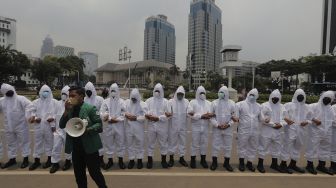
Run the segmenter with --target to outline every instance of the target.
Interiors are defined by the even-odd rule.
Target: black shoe
[[[142,159],[138,159],[137,162],[137,169],[142,169],[143,168],[143,164]]]
[[[128,168],[127,166],[128,169],[133,169],[135,165],[135,161],[134,160],[130,160],[128,164]]]
[[[103,168],[105,170],[106,170],[110,169],[113,165],[113,158],[109,158],[108,161]],[[102,164],[102,163],[101,162],[101,164]]]
[[[174,165],[174,155],[170,155],[170,159],[168,163],[169,168],[170,167],[173,167]]]
[[[35,158],[35,160],[33,164],[29,167],[30,172],[31,171],[36,169],[41,165],[40,160],[39,158]]]
[[[330,174],[331,172],[334,176],[336,173],[336,162],[331,162],[330,169],[329,167]]]
[[[20,167],[22,169],[23,169],[29,166],[29,161],[28,157],[24,157],[23,161]]]
[[[182,166],[187,167],[188,167],[188,164],[185,160],[183,156],[181,158],[180,156],[179,162]]]
[[[253,166],[252,162],[248,161],[246,165],[246,167],[249,171],[254,172],[255,172],[255,168]]]
[[[212,163],[210,167],[211,170],[214,171],[216,170],[218,166],[217,157],[212,157]]]
[[[17,164],[16,160],[17,159],[13,158],[11,159],[1,167],[3,169],[8,168],[12,166]]]
[[[147,169],[152,169],[153,167],[153,158],[150,156],[148,156]]]
[[[324,161],[319,161],[319,163],[317,167],[316,166],[316,170],[330,175],[332,175],[334,174],[330,172],[328,168],[326,168],[326,162]]]
[[[59,164],[60,163],[53,163],[50,169],[50,173],[52,174],[58,171],[60,167]]]
[[[230,158],[226,158],[225,157],[223,166],[227,171],[232,172],[233,172],[233,169],[229,162],[230,162]]]
[[[206,160],[206,155],[201,155],[201,162],[200,163],[202,167],[206,169],[209,168]]]
[[[260,173],[265,173],[266,172],[264,167],[263,162],[264,160],[260,158],[259,157],[257,168]]]
[[[118,159],[118,164],[120,169],[125,169],[126,167],[123,161],[123,159],[124,158],[120,157]]]
[[[299,173],[305,173],[305,170],[301,168],[300,168],[296,165],[296,161],[295,160],[291,160],[291,161],[288,167],[290,169],[293,171],[295,171]]]
[[[48,156],[48,158],[46,162],[43,166],[43,170],[44,169],[51,167],[51,163],[52,165],[51,160],[51,156]]]
[[[314,167],[313,162],[309,161],[307,161],[307,163],[306,170],[310,173],[316,175],[317,173],[317,172]]]
[[[168,168],[168,164],[166,160],[166,155],[161,155],[161,164],[162,168],[167,169]]]
[[[288,168],[287,165],[286,161],[282,161],[279,167],[279,171],[282,173],[286,173],[291,174],[294,172]]]
[[[239,171],[244,172],[245,170],[244,158],[239,158]]]
[[[276,171],[281,172],[277,161],[278,161],[277,158],[272,158],[272,162],[270,168]]]
[[[197,168],[196,167],[196,156],[191,156],[190,167],[193,169]]]
[[[66,160],[62,168],[63,171],[69,170],[71,168],[72,164],[71,160],[66,159]]]
[[[106,167],[106,165],[104,161],[104,156],[99,156],[100,163],[100,167],[103,169],[107,168]]]

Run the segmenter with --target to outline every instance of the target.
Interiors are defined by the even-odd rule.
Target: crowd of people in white
[[[153,159],[155,146],[158,141],[160,151],[162,168],[168,168],[174,166],[174,155],[179,155],[179,163],[184,167],[197,168],[196,156],[200,155],[200,166],[214,170],[218,168],[217,158],[224,152],[224,162],[223,167],[228,171],[233,171],[230,161],[235,129],[237,124],[237,147],[240,171],[248,170],[254,172],[255,168],[253,162],[258,160],[256,168],[260,173],[265,173],[264,160],[267,155],[271,155],[272,159],[271,168],[282,173],[306,172],[314,174],[318,171],[332,175],[336,173],[336,105],[331,106],[336,94],[332,90],[322,93],[318,102],[313,104],[306,104],[306,93],[301,89],[296,90],[291,103],[281,104],[281,94],[279,90],[275,90],[270,94],[269,101],[262,104],[257,104],[258,94],[258,89],[253,89],[247,94],[246,99],[237,103],[229,99],[229,92],[226,86],[221,87],[218,92],[218,99],[211,102],[206,99],[206,89],[201,86],[197,89],[195,98],[189,102],[185,97],[185,91],[182,86],[178,87],[172,99],[165,99],[163,85],[157,84],[154,88],[152,97],[143,102],[139,90],[133,89],[128,100],[121,99],[118,84],[112,84],[109,91],[109,97],[105,99],[97,95],[94,85],[90,82],[85,85],[86,96],[84,102],[96,107],[103,123],[103,131],[100,135],[104,147],[99,151],[101,167],[106,170],[113,166],[113,157],[118,157],[118,165],[120,169],[143,168],[143,159],[145,155],[145,150],[148,157],[146,167],[149,169],[153,168]],[[65,86],[61,92],[61,101],[54,99],[50,87],[44,85],[39,92],[39,98],[31,102],[26,97],[18,95],[12,85],[2,84],[1,89],[3,96],[0,100],[0,111],[4,116],[4,134],[7,146],[8,162],[2,165],[3,169],[16,165],[17,152],[20,151],[23,159],[20,167],[34,170],[41,166],[40,158],[44,155],[48,158],[42,167],[50,169],[50,173],[54,173],[59,170],[61,158],[65,156],[63,171],[71,168],[71,153],[62,154],[67,132],[59,127],[59,121],[64,111],[64,103],[69,97],[69,86]],[[187,136],[187,123],[191,121],[191,133],[192,141],[190,151],[191,157],[189,165],[185,160]],[[209,138],[212,138],[211,145],[211,151],[212,161],[209,168],[206,159]],[[305,170],[296,165],[302,152],[307,162]],[[33,154],[34,162],[29,167],[30,146],[32,140],[34,140]],[[34,132],[34,139],[30,138],[29,124],[33,124]],[[126,167],[123,160],[127,154],[129,161]],[[3,153],[3,147],[0,141],[0,158]],[[212,137],[209,136],[209,126],[212,126]],[[318,164],[315,169],[313,162],[318,159]],[[104,163],[104,156],[109,160]],[[331,166],[326,166],[329,161]],[[145,149],[145,138],[147,142]]]

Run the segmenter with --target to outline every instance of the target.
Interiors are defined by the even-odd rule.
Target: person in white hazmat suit
[[[326,166],[326,161],[330,160],[331,154],[332,127],[332,125],[335,120],[335,115],[333,110],[331,104],[334,98],[334,92],[328,91],[321,95],[318,102],[310,105],[311,110],[312,114],[312,122],[308,127],[307,136],[308,134],[305,156],[307,163],[306,170],[310,173],[317,174],[317,170],[324,173],[332,174]],[[317,159],[319,160],[318,165],[315,170],[313,161]]]
[[[51,165],[51,157],[53,145],[53,134],[52,129],[56,129],[56,117],[57,113],[58,101],[53,98],[52,92],[49,86],[43,85],[40,90],[38,99],[34,100],[29,110],[30,114],[30,123],[34,123],[34,151],[33,156],[35,160],[33,164],[29,168],[29,170],[34,170],[41,165],[40,159],[44,152],[48,158],[46,162],[43,166],[43,168],[49,168]]]
[[[145,148],[144,150],[145,132],[144,134],[145,115],[148,110],[146,103],[141,100],[141,96],[138,89],[134,89],[131,91],[130,98],[125,102],[126,110],[125,114],[126,122],[126,136],[129,162],[128,165],[128,169],[133,169],[135,165],[135,159],[137,159],[137,169],[143,169],[143,163],[142,161],[144,157]]]
[[[104,100],[102,97],[98,96],[96,90],[94,86],[91,82],[88,82],[85,86],[85,95],[84,102],[89,104],[95,106],[98,112],[100,112],[99,111]],[[99,150],[100,164],[101,168],[106,168],[106,165],[104,161],[104,153],[105,143],[104,132],[99,134],[101,138],[103,144],[103,148]]]
[[[184,86],[179,86],[174,95],[174,98],[169,100],[169,108],[171,109],[172,113],[172,117],[169,122],[169,129],[168,146],[169,144],[168,152],[170,156],[170,159],[167,166],[172,167],[174,164],[174,154],[179,154],[180,158],[179,159],[179,163],[183,166],[187,167],[188,165],[184,158],[186,150],[187,125],[187,120],[188,116],[187,114],[187,110],[189,103],[189,102],[185,97],[185,91],[183,87]]]
[[[124,122],[125,118],[124,116],[125,112],[125,104],[124,100],[120,98],[120,93],[118,85],[115,83],[111,85],[109,92],[109,97],[103,103],[100,110],[100,115],[102,120],[108,124],[103,127],[103,131],[105,142],[105,147],[106,155],[108,159],[108,163],[106,165],[105,170],[109,169],[113,164],[113,156],[115,153],[118,157],[119,169],[125,169],[125,165],[123,161],[123,158],[125,154],[126,145],[125,138],[125,126]]]
[[[257,154],[260,124],[262,120],[261,111],[261,105],[257,103],[257,101],[259,94],[257,89],[252,89],[247,95],[245,100],[237,103],[236,106],[237,111],[236,115],[239,119],[238,129],[237,136],[237,146],[239,161],[239,171],[245,171],[245,159],[247,160],[246,167],[249,171],[256,172],[252,162],[255,160]]]
[[[272,160],[271,166],[270,166],[272,170],[280,171],[278,164],[278,158],[280,158],[282,138],[281,128],[285,125],[284,116],[286,112],[284,107],[281,103],[281,94],[279,90],[274,90],[269,97],[269,101],[262,104],[262,117],[264,121],[262,123],[258,150],[259,152],[259,159],[257,168],[260,173],[265,173],[263,162],[265,158],[269,151],[271,152]]]
[[[58,171],[60,167],[59,163],[61,160],[62,153],[65,142],[66,137],[66,133],[64,129],[60,129],[59,124],[60,119],[64,112],[65,108],[65,103],[66,101],[69,97],[69,92],[70,86],[66,86],[62,88],[61,93],[61,100],[57,102],[59,102],[57,110],[56,119],[56,128],[53,130],[54,138],[52,153],[51,159],[52,165],[50,169],[50,173],[54,173]],[[65,163],[61,170],[65,171],[67,170],[72,166],[71,159],[71,154],[64,153],[65,157],[66,158]]]
[[[168,106],[168,100],[164,98],[164,93],[163,86],[159,83],[154,86],[153,92],[153,97],[146,100],[146,102],[148,109],[147,113],[145,116],[148,121],[148,133],[147,137],[148,141],[148,149],[147,147],[148,157],[147,168],[150,169],[153,167],[153,158],[155,146],[157,140],[159,142],[161,157],[161,164],[162,168],[168,168],[168,164],[166,160],[166,156],[168,152],[168,118],[171,112]]]
[[[18,149],[21,149],[21,154],[23,158],[23,161],[20,168],[26,168],[29,164],[28,158],[31,152],[30,148],[29,125],[28,127],[27,117],[26,113],[31,103],[26,97],[18,95],[17,94],[13,86],[6,84],[1,84],[1,92],[4,97],[0,101],[0,112],[2,112],[4,116],[4,132],[6,140],[8,157],[9,161],[2,166],[2,168],[7,168],[12,166],[16,164],[16,160]]]
[[[236,112],[236,107],[234,102],[229,99],[229,92],[227,86],[222,86],[218,92],[218,99],[214,100],[211,104],[211,111],[216,116],[210,119],[212,126],[213,124],[212,135],[212,163],[210,167],[211,170],[216,170],[218,166],[217,158],[222,150],[224,150],[224,162],[223,166],[227,171],[231,172],[234,170],[230,164],[233,136],[233,127],[234,123],[238,121],[238,120],[235,114]]]
[[[305,171],[296,165],[300,157],[301,150],[305,142],[307,129],[305,128],[309,123],[311,118],[311,114],[310,110],[309,105],[306,104],[306,96],[305,92],[301,89],[297,89],[294,94],[291,102],[285,104],[286,112],[285,118],[286,124],[284,128],[284,135],[281,153],[281,157],[282,161],[280,165],[280,168],[282,172],[292,173],[293,170],[300,173],[304,173]],[[291,159],[289,166],[287,166],[287,160]]]
[[[329,170],[331,173],[336,174],[336,121],[334,121],[333,124],[332,130],[332,134],[331,151],[331,164]],[[335,104],[332,106],[334,113],[335,116],[336,114],[336,104]],[[335,102],[335,98],[334,101]]]
[[[208,136],[210,119],[214,117],[214,115],[211,111],[211,104],[206,98],[206,90],[202,85],[197,88],[195,99],[191,100],[188,107],[187,113],[191,117],[192,135],[191,156],[190,167],[194,169],[196,168],[196,155],[199,154],[201,155],[201,159],[200,163],[203,168],[209,168],[206,160],[206,156],[208,144]]]

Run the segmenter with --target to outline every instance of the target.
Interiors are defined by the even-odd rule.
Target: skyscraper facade
[[[336,54],[336,8],[336,0],[324,0],[323,12],[322,31],[322,42],[321,53],[324,54],[330,54],[334,53]]]
[[[173,25],[167,21],[167,17],[163,15],[159,15],[157,16],[152,16],[146,19],[145,31],[144,32],[144,60],[155,60],[157,61],[171,64],[175,64],[175,56],[176,44],[175,29]]]
[[[190,7],[189,19],[188,38],[188,44],[187,69],[191,72],[193,80],[194,86],[197,86],[205,83],[206,79],[206,74],[210,71],[216,72],[219,71],[219,64],[222,60],[221,52],[222,44],[222,25],[221,21],[222,13],[221,9],[215,4],[215,0],[192,0]]]
[[[16,20],[11,18],[1,17],[0,15],[0,46],[5,47],[5,48],[8,47],[11,49],[16,49]]]
[[[54,46],[53,41],[49,35],[43,40],[43,43],[41,49],[40,58],[42,58],[42,59],[47,56],[53,56],[54,54]]]

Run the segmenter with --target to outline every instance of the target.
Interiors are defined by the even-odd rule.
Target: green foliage
[[[267,102],[269,99],[269,94],[259,94],[258,102],[260,103]],[[309,104],[314,103],[315,103],[319,100],[319,96],[307,96],[306,102]],[[293,95],[282,95],[282,103],[287,103],[292,101],[292,99]]]

